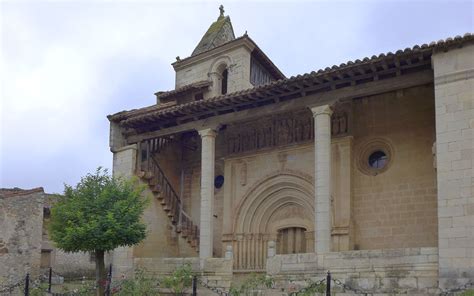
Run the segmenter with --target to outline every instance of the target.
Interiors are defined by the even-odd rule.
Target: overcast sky
[[[226,15],[230,15],[236,36],[241,36],[246,32],[288,77],[364,57],[396,50],[473,31],[473,1],[409,1],[271,1],[250,2],[246,1],[194,2],[171,1],[163,3],[152,1],[6,1],[0,2],[1,16],[1,39],[0,78],[1,84],[0,187],[14,187],[29,188],[43,186],[47,192],[62,192],[64,183],[75,185],[82,176],[100,166],[111,168],[112,156],[108,146],[109,125],[105,116],[122,110],[148,106],[155,103],[154,93],[159,90],[171,90],[174,86],[174,71],[170,65],[178,54],[181,58],[188,57],[209,26],[219,15],[218,5],[224,3]]]

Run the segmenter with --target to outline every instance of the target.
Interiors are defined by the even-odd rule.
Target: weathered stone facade
[[[66,253],[56,248],[48,236],[48,228],[50,208],[54,201],[54,197],[44,193],[42,188],[24,190],[16,189],[0,189],[0,285],[14,284],[24,279],[28,272],[32,278],[36,278],[51,266],[55,273],[67,277],[89,276],[94,274],[95,264],[89,253]]]
[[[153,206],[145,216],[156,215],[152,228],[160,221],[192,247],[193,252],[169,253],[184,247],[164,239],[169,234],[148,238],[150,253],[130,253],[118,261],[119,265],[126,261],[131,269],[140,262],[155,262],[155,258],[197,256],[197,250],[201,260],[232,254],[232,273],[268,272],[281,282],[289,277],[319,278],[329,269],[339,281],[370,294],[405,293],[412,295],[436,294],[442,289],[456,288],[472,281],[473,210],[472,179],[473,82],[474,38],[468,34],[462,37],[356,61],[287,79],[247,35],[216,45],[173,64],[176,72],[176,89],[168,92],[158,92],[158,105],[108,116],[112,126],[111,147],[114,153],[114,168],[126,164],[127,174],[140,176],[162,208]],[[177,262],[182,259],[159,259]],[[224,30],[227,37],[234,34]],[[138,156],[138,165],[132,165]]]
[[[0,281],[6,284],[14,284],[24,278],[27,272],[34,276],[38,276],[40,273],[42,230],[44,195],[42,187],[30,190],[9,190],[1,189],[0,194]]]

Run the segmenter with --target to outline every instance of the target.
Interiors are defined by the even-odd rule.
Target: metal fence
[[[49,268],[47,277],[43,275],[36,279],[32,279],[28,272],[24,278],[14,284],[3,286],[0,285],[0,295],[11,295],[16,291],[18,295],[30,296],[30,292],[34,289],[40,289],[44,292],[54,296],[72,296],[78,294],[74,292],[57,293],[52,291],[53,268]],[[333,287],[338,286],[340,290],[337,292],[349,292],[358,295],[371,295],[379,293],[378,291],[370,291],[352,287],[337,279],[334,279],[328,270],[325,278],[315,282],[313,282],[297,291],[289,292],[288,295],[291,296],[306,295],[315,288],[320,287],[325,284],[325,292],[320,293],[327,296],[336,295]],[[226,291],[225,289],[211,286],[206,280],[194,275],[192,281],[192,296],[198,295],[198,285],[213,292],[217,295],[222,296],[232,296],[231,291]],[[474,288],[474,282],[469,282],[460,287],[452,289],[439,290],[438,295],[443,296],[449,296]],[[105,296],[110,296],[112,293],[111,285],[112,277],[112,264],[110,264],[105,283],[98,283],[94,280],[95,286],[91,288],[91,292],[96,290],[99,284],[104,285],[105,291]],[[90,279],[83,277],[78,278],[69,278],[69,280],[82,280],[82,282]],[[55,276],[60,276],[56,272]],[[47,286],[43,286],[46,281]]]
[[[105,283],[97,283],[95,278],[86,278],[85,276],[76,278],[68,278],[64,277],[57,273],[56,274],[50,266],[47,276],[43,275],[35,279],[32,278],[28,272],[24,278],[16,282],[17,283],[1,286],[0,284],[0,296],[12,295],[13,293],[17,293],[14,295],[20,295],[29,296],[34,289],[38,289],[45,293],[47,292],[49,295],[56,296],[68,296],[78,294],[74,292],[56,292],[52,291],[53,281],[54,276],[58,277],[62,277],[64,279],[64,283],[68,282],[81,281],[83,284],[87,281],[94,281],[94,286],[89,289],[94,292],[100,284],[104,285],[105,289],[105,296],[111,296],[112,264],[110,264]]]

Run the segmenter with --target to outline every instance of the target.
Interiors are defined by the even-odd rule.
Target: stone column
[[[329,104],[311,108],[315,123],[314,129],[315,133],[315,215],[315,253],[325,253],[330,252],[331,238],[331,197],[330,193],[331,183],[331,118],[332,110]]]
[[[202,140],[201,153],[201,200],[200,223],[200,237],[199,254],[200,258],[211,258],[213,254],[213,214],[214,192],[214,179],[215,157],[215,139],[217,134],[214,129],[207,129],[199,131]]]

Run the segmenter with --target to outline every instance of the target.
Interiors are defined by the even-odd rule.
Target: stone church
[[[231,21],[221,6],[219,17],[211,25],[189,57],[177,59],[172,65],[176,73],[175,89],[156,92],[156,104],[110,115],[110,147],[113,154],[113,171],[116,176],[138,176],[147,186],[147,194],[152,200],[143,218],[148,226],[148,237],[138,246],[116,249],[110,257],[119,275],[140,267],[156,273],[165,273],[186,261],[209,278],[209,284],[227,289],[234,276],[254,272],[266,272],[278,280],[322,277],[328,270],[348,287],[369,293],[435,294],[442,290],[470,286],[474,278],[474,35],[468,34],[349,62],[289,78],[282,72],[247,34],[235,38]]]

